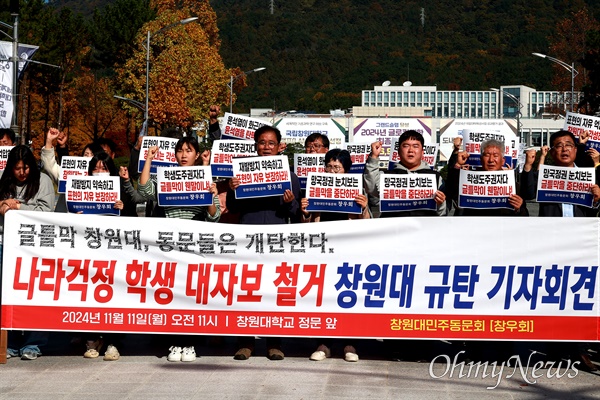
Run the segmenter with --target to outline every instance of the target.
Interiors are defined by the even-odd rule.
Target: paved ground
[[[340,358],[339,348],[336,357],[319,362],[308,361],[308,356],[315,346],[315,341],[308,339],[284,339],[285,361],[270,361],[265,357],[264,340],[257,341],[257,354],[247,361],[236,361],[231,358],[237,344],[233,338],[226,338],[220,343],[201,337],[126,335],[120,349],[123,355],[120,360],[111,362],[83,359],[81,348],[69,344],[70,336],[64,333],[54,333],[44,355],[33,362],[13,358],[5,365],[0,365],[0,399],[153,399],[190,398],[215,399],[481,399],[600,399],[600,375],[581,371],[568,370],[573,377],[546,377],[556,373],[557,367],[537,371],[544,377],[536,379],[531,376],[531,367],[526,373],[528,384],[519,370],[510,378],[514,368],[504,367],[497,389],[485,389],[498,383],[498,368],[494,377],[481,378],[483,371],[458,378],[459,368],[455,369],[452,378],[449,370],[443,378],[434,378],[431,374],[441,377],[449,367],[441,356],[438,363],[389,360],[388,342],[362,341],[358,343],[361,359],[358,363],[349,363]],[[442,342],[423,341],[419,342],[401,342],[404,349],[421,349],[417,354],[432,358],[433,354],[446,354],[451,358],[464,347],[460,344],[446,344]],[[187,345],[194,343],[201,357],[192,363],[170,362],[166,360],[169,344]],[[521,360],[525,364],[532,345],[525,344],[509,349],[515,353],[522,353]],[[559,374],[567,372],[567,360],[563,360]],[[531,344],[543,350],[547,347],[543,344]],[[484,344],[486,351],[491,347]]]

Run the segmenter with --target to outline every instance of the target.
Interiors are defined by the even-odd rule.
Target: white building
[[[551,133],[562,128],[564,121],[558,110],[565,111],[570,110],[570,92],[541,91],[522,85],[510,85],[502,86],[497,90],[437,90],[437,86],[412,86],[407,83],[402,86],[375,86],[373,90],[362,90],[362,105],[353,109],[353,117],[432,117],[432,130],[436,132],[449,120],[465,118],[472,119],[513,119],[516,132],[520,131],[526,144],[537,146],[547,143],[547,139]]]

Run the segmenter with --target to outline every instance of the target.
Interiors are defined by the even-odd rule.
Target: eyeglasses
[[[327,165],[325,168],[326,171],[328,172],[332,172],[332,171],[337,173],[343,171],[343,167],[338,165]]]
[[[564,150],[562,149],[569,151],[573,150],[576,147],[575,144],[571,143],[560,143],[554,146],[553,147],[553,148],[559,150]]]
[[[260,141],[256,143],[258,144],[257,145],[261,147],[266,147],[273,148],[277,146],[278,144],[279,143],[270,141],[268,142],[264,141]]]
[[[305,147],[306,150],[318,150],[324,147],[324,145],[320,144],[315,144],[313,143],[306,146]]]

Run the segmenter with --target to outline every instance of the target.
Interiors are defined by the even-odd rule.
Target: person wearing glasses
[[[314,132],[308,136],[305,140],[305,146],[304,144],[306,154],[326,154],[329,150],[330,142],[327,136],[318,132]]]
[[[360,194],[354,199],[363,210],[362,214],[353,214],[337,212],[309,212],[306,210],[308,206],[308,198],[302,198],[301,202],[302,218],[302,222],[318,222],[333,221],[355,219],[369,219],[371,216],[369,211],[367,198],[364,194]],[[343,174],[349,172],[352,165],[350,153],[346,150],[336,149],[332,149],[327,152],[325,156],[325,169],[327,173]],[[331,348],[334,340],[330,338],[322,338],[319,345],[309,358],[313,361],[321,361],[331,356]],[[352,362],[357,362],[359,358],[353,341],[345,340],[343,352],[345,361]]]
[[[571,168],[577,168],[578,152],[578,146],[575,137],[571,132],[564,130],[559,130],[551,135],[550,140],[551,147],[549,152],[556,166]],[[539,205],[539,216],[544,217],[577,217],[596,216],[597,211],[596,209],[565,203],[540,202]],[[533,166],[536,155],[536,150],[528,150],[526,153],[526,160],[521,177],[521,184],[523,196],[526,200],[535,199],[536,197],[538,177],[539,171],[534,171]],[[594,203],[600,202],[600,188],[598,184],[600,176],[596,175],[596,184],[590,189],[594,196]],[[542,149],[540,160],[541,165],[545,162],[545,156],[549,151],[546,149]]]
[[[364,194],[360,194],[354,199],[363,210],[363,214],[353,214],[334,212],[309,212],[305,209],[308,207],[308,198],[301,198],[302,222],[315,222],[332,221],[354,219],[366,219],[371,218],[369,210],[367,198]],[[325,154],[325,170],[329,173],[341,174],[349,172],[352,164],[350,153],[346,150],[336,149],[332,149]]]
[[[229,180],[229,189],[227,193],[226,204],[228,210],[233,213],[239,213],[239,224],[256,224],[260,225],[269,224],[283,224],[299,222],[300,218],[300,208],[299,204],[300,194],[300,186],[298,178],[294,173],[290,171],[292,189],[287,189],[282,196],[275,196],[252,198],[236,199],[234,190],[241,184],[239,178],[234,177]],[[261,157],[278,155],[286,146],[281,142],[281,133],[277,128],[266,125],[257,129],[254,134],[257,155]],[[251,357],[255,346],[255,337],[238,337],[239,350],[234,355],[235,360],[246,360]],[[281,338],[275,337],[267,337],[267,357],[271,360],[284,360],[284,354],[281,349]]]
[[[399,153],[400,161],[390,173],[397,174],[431,174],[436,176],[438,184],[438,189],[435,194],[436,210],[421,210],[390,212],[381,213],[381,217],[429,216],[442,216],[446,215],[446,196],[442,189],[443,181],[440,175],[437,171],[431,169],[427,163],[422,160],[424,141],[423,136],[418,132],[414,130],[405,131],[398,139]],[[364,180],[365,189],[369,196],[371,205],[379,209],[379,184],[380,180],[379,161],[379,156],[383,148],[381,142],[377,141],[371,144],[371,152],[367,160],[363,176]]]

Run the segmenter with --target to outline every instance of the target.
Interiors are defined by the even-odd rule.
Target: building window
[[[477,106],[477,117],[480,118],[482,117],[483,112],[482,108],[482,103],[478,103]]]
[[[462,102],[463,101],[462,98],[462,92],[460,92],[456,95],[458,95],[458,102]]]
[[[446,104],[449,100],[449,94],[448,92],[444,92],[444,102],[446,102]]]
[[[485,92],[484,95],[484,100],[485,102],[489,102],[490,100],[489,96],[489,92]]]
[[[442,102],[442,94],[443,93],[439,92],[437,94],[437,102],[440,103]]]
[[[424,95],[424,102],[427,103],[429,102],[429,93],[425,92]]]
[[[456,101],[456,94],[455,92],[451,92],[450,95],[450,101],[453,103],[457,102]]]
[[[462,104],[459,103],[457,106],[457,117],[461,118],[462,116]],[[460,96],[461,92],[460,94],[459,92],[459,98]]]

